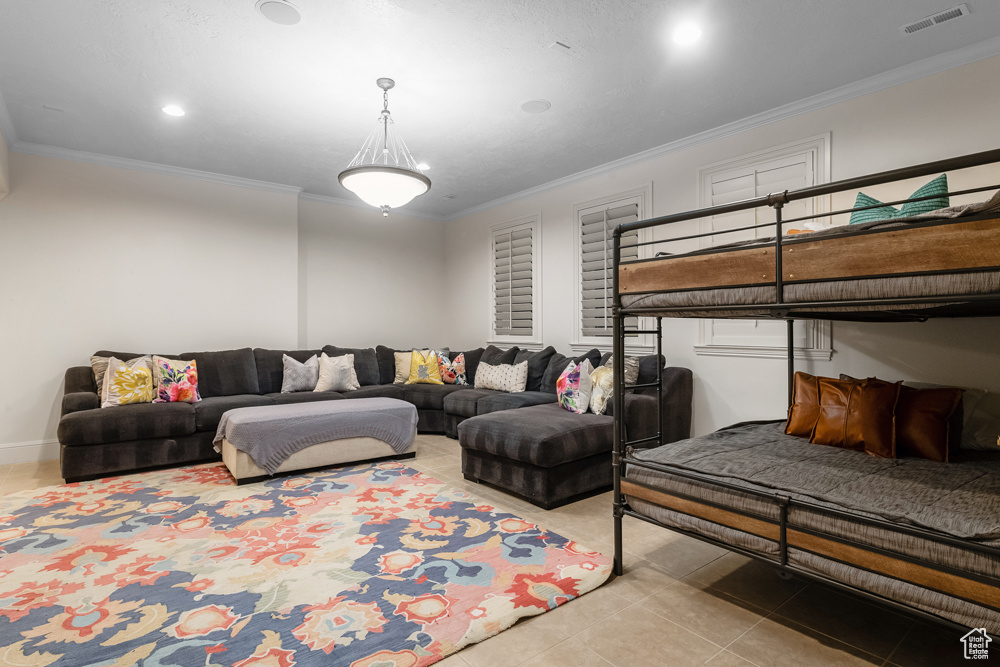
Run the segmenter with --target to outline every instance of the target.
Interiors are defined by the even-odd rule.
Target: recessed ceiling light
[[[424,171],[429,170],[429,166],[426,162],[421,162],[416,165],[416,167],[422,171]]]
[[[543,113],[551,108],[551,103],[546,100],[540,99],[530,100],[525,102],[521,105],[521,109],[525,112],[530,113]]]
[[[687,22],[679,25],[673,32],[673,41],[679,45],[686,46],[693,44],[699,40],[702,34],[700,27],[696,24],[692,22]]]
[[[171,104],[163,107],[162,106],[162,110],[165,114],[176,117],[180,117],[185,115],[185,111],[178,105]]]
[[[301,19],[301,14],[297,7],[283,0],[258,0],[256,7],[257,11],[264,17],[273,22],[282,25],[293,25],[298,23]]]

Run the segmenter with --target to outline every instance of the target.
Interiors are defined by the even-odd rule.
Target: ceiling
[[[151,162],[300,187],[309,193],[355,200],[336,180],[374,125],[382,104],[375,78],[388,75],[398,82],[389,99],[397,129],[418,161],[429,163],[433,189],[407,206],[415,212],[444,216],[924,59],[1000,36],[1000,1],[968,0],[972,15],[905,37],[898,27],[956,5],[958,0],[544,0],[292,0],[302,11],[302,22],[291,27],[272,24],[255,11],[255,0],[0,0],[0,88],[18,141]],[[670,39],[671,30],[682,20],[698,20],[705,34],[696,45],[682,49]],[[552,102],[549,112],[526,114],[519,105],[540,98]],[[184,106],[188,115],[173,119],[159,110],[169,102]]]

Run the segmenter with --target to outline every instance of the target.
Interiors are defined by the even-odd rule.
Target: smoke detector
[[[969,15],[970,11],[967,4],[963,4],[937,13],[914,22],[902,26],[898,29],[903,33],[907,35],[936,26],[948,21]]]
[[[536,99],[524,102],[521,106],[522,111],[535,114],[545,112],[551,108],[551,104],[549,101],[542,99]]]
[[[298,23],[301,19],[301,14],[298,8],[289,2],[282,0],[259,0],[256,4],[256,8],[259,13],[271,22],[281,25],[293,25]]]

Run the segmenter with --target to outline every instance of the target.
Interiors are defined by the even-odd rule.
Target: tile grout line
[[[896,644],[888,654],[882,666],[890,665],[893,657],[906,640],[912,633],[917,626],[916,621],[913,621],[908,629],[902,635]]]

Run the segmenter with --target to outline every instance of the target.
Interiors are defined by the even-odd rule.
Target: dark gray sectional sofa
[[[555,382],[569,360],[550,347],[538,352],[517,349],[501,350],[493,346],[464,351],[469,385],[392,384],[395,374],[394,349],[384,347],[355,349],[327,346],[321,349],[291,351],[246,348],[226,351],[160,354],[164,357],[198,361],[200,401],[195,403],[140,404],[101,409],[91,366],[74,367],[67,370],[58,435],[61,446],[61,471],[67,482],[87,480],[131,471],[220,459],[211,444],[222,415],[227,410],[242,407],[367,397],[392,397],[412,403],[418,410],[418,432],[458,436],[460,424],[474,417],[556,403]],[[302,392],[281,394],[284,353],[302,362],[324,351],[331,356],[353,353],[360,389],[349,392]],[[525,360],[529,363],[528,391],[514,394],[472,388],[479,363],[518,363]],[[685,395],[675,397],[681,406],[669,419],[673,429],[687,437],[690,426],[690,386]],[[97,356],[114,356],[125,361],[142,355],[138,353],[98,351]],[[576,359],[589,358],[596,367],[603,359],[596,348]],[[648,369],[663,365],[652,356],[642,361]],[[571,418],[581,417],[559,409]],[[513,423],[518,419],[513,415],[506,417]]]

